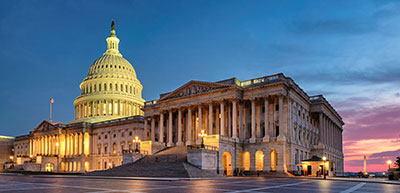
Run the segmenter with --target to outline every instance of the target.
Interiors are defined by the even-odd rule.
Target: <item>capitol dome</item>
[[[74,100],[75,112],[75,121],[96,122],[136,115],[143,115],[142,109],[145,101],[142,98],[142,91],[143,87],[137,78],[136,73],[132,65],[124,58],[122,56],[118,48],[119,40],[116,35],[113,20],[111,27],[111,34],[106,40],[108,45],[107,47],[107,51],[91,65],[87,76],[80,85],[81,91],[81,95]]]

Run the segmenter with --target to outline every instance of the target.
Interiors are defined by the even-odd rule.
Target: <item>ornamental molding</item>
[[[234,87],[234,85],[225,84],[219,83],[203,82],[199,81],[191,81],[186,84],[172,92],[164,96],[160,99],[160,101],[164,101],[166,100],[179,98],[196,95],[209,92],[216,90],[221,89],[232,87]]]

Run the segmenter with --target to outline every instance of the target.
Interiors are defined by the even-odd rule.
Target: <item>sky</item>
[[[243,80],[270,75],[281,72],[290,77],[310,95],[323,94],[343,118],[345,124],[343,128],[345,171],[362,171],[363,155],[367,155],[368,171],[382,171],[387,169],[386,160],[400,156],[400,14],[400,1],[364,0],[342,1],[304,1],[300,0],[260,1],[219,0],[215,1],[192,0],[90,1],[67,1],[14,0],[2,2],[0,9],[0,73],[0,135],[16,136],[26,134],[37,126],[43,120],[49,119],[49,98],[54,97],[53,120],[66,123],[74,119],[74,109],[73,102],[80,93],[79,85],[85,77],[91,64],[106,51],[106,38],[109,34],[111,20],[115,19],[120,51],[127,60],[131,62],[143,87],[143,99],[148,100],[158,99],[159,94],[171,91],[191,80],[215,81],[236,77]]]

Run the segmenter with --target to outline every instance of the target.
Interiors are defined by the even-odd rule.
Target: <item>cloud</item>
[[[400,104],[392,104],[394,105],[380,106],[371,108],[359,109],[351,109],[340,111],[340,113],[345,120],[344,131],[344,139],[350,140],[373,139],[391,139],[394,137],[400,138]]]
[[[296,34],[311,35],[317,35],[315,34],[324,35],[341,34],[352,35],[356,35],[368,33],[373,31],[376,29],[376,25],[370,21],[350,19],[325,19],[323,20],[310,20],[296,21],[292,23],[292,24],[288,26],[289,31]]]
[[[376,153],[370,155],[369,158],[379,158],[394,157],[400,156],[400,149],[393,151],[387,151]]]

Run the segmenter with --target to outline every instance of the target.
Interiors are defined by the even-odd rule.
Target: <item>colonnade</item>
[[[30,155],[34,156],[38,155],[45,156],[53,156],[57,155],[70,157],[75,156],[85,155],[89,155],[90,150],[89,149],[90,145],[89,140],[89,133],[75,132],[77,133],[60,134],[48,135],[36,137],[30,140]]]
[[[57,135],[49,135],[36,137],[30,140],[30,155],[34,156],[39,155],[48,155],[48,156],[60,154],[61,150],[60,141],[60,135],[56,134]]]
[[[143,106],[139,104],[123,100],[97,100],[93,101],[88,101],[82,102],[76,105],[75,108],[75,120],[79,119],[96,116],[104,116],[111,115],[122,116],[126,116],[143,115],[143,113],[141,109]]]
[[[324,128],[320,130],[320,138],[325,146],[329,148],[337,151],[342,152],[342,132],[341,128],[334,123],[331,119],[322,113],[320,113],[319,116],[319,120],[320,128]]]
[[[164,109],[160,109],[159,114],[145,117],[145,133],[149,131],[148,124],[148,119],[150,119],[150,140],[163,143],[167,142],[168,147],[175,144],[179,146],[184,144],[189,145],[199,143],[201,138],[197,135],[204,129],[208,135],[217,134],[230,137],[236,139],[249,139],[250,143],[255,143],[257,139],[264,140],[269,140],[270,137],[281,137],[285,136],[285,127],[283,119],[284,113],[284,95],[278,95],[276,96],[267,96],[259,98],[251,98],[247,100],[229,99],[230,100],[211,101],[207,103],[201,103],[194,105],[186,106],[182,106],[178,108]],[[278,109],[274,109],[275,105],[278,105]],[[274,115],[276,112],[277,116]]]

